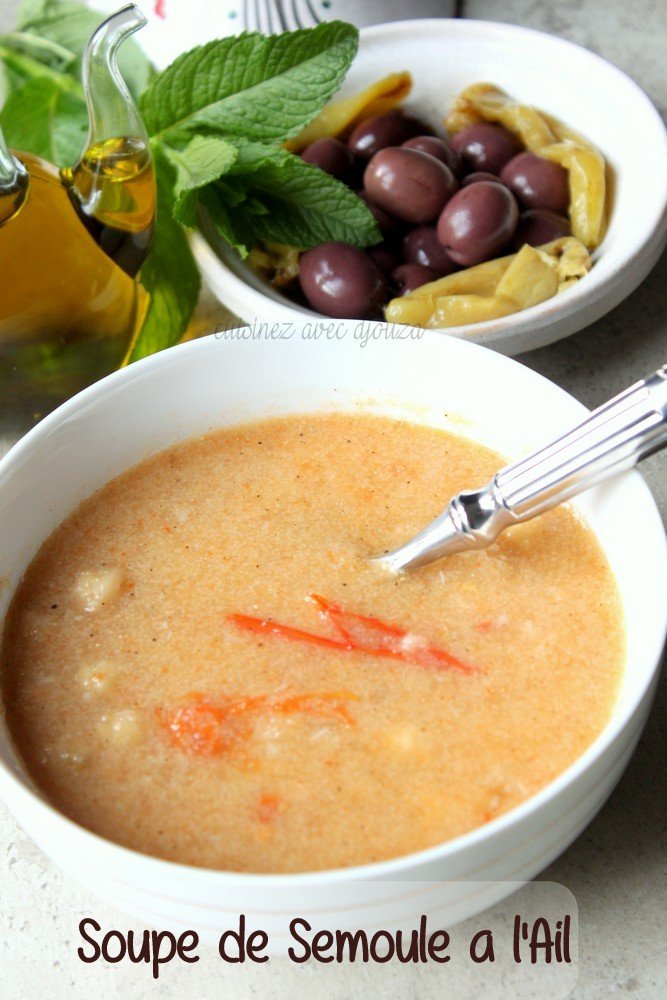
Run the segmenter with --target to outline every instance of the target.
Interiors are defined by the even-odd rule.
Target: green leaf
[[[69,71],[78,82],[81,77],[81,62],[85,48],[91,36],[104,19],[104,15],[69,0],[30,0],[21,7],[19,25],[21,32],[33,34],[43,40],[51,42],[71,52],[74,58]],[[118,54],[118,62],[121,73],[133,95],[138,99],[148,84],[153,72],[149,61],[135,41],[131,40],[124,43]]]
[[[213,223],[218,235],[244,258],[248,255],[256,240],[252,227],[248,224],[245,213],[239,212],[238,207],[245,199],[243,194],[223,180],[207,187],[200,193],[200,201],[209,219]],[[235,193],[230,198],[230,190]]]
[[[17,88],[30,79],[41,78],[47,78],[58,84],[63,89],[83,96],[82,86],[70,75],[53,68],[46,63],[35,58],[5,43],[6,36],[0,36],[0,62],[11,83],[8,93]]]
[[[150,135],[178,134],[200,128],[231,136],[235,135],[257,140],[282,141],[297,134],[321,109],[340,85],[357,50],[358,29],[334,20],[314,28],[268,37],[253,32],[214,41],[185,53],[154,78],[142,98],[141,109]]]
[[[344,242],[363,247],[379,242],[382,237],[366,204],[346,186],[323,171],[281,148],[257,143],[240,143],[237,159],[223,180],[237,189],[245,188],[246,199],[232,208],[237,233],[253,233],[254,237],[274,242],[287,243],[305,249],[332,240]]]
[[[157,222],[153,246],[141,270],[140,281],[151,297],[142,325],[129,353],[127,361],[132,362],[175,344],[182,337],[193,314],[199,296],[200,278],[184,229],[172,218],[172,191],[175,180],[175,172],[164,156],[156,149],[156,173],[158,184],[158,201]]]
[[[238,154],[237,148],[231,143],[221,138],[213,136],[196,136],[180,151],[166,146],[164,150],[177,168],[175,192],[200,187],[215,180],[230,168],[237,158]]]
[[[7,48],[19,52],[23,52],[35,60],[62,73],[69,71],[76,61],[76,57],[74,53],[55,42],[40,37],[30,32],[17,32],[6,33],[1,39],[3,48]]]
[[[249,200],[248,190],[243,180],[238,178],[231,182],[228,177],[220,180],[212,186],[222,197],[227,208],[232,209],[244,202]]]
[[[49,8],[54,5],[53,0],[21,0],[18,11],[17,18],[17,25],[20,29],[33,21],[45,15]]]
[[[9,146],[33,153],[59,166],[67,166],[76,161],[82,151],[87,131],[87,117],[85,103],[80,96],[64,89],[51,79],[43,77],[30,80],[10,94],[0,114],[0,120]]]
[[[235,147],[230,143],[218,137],[210,136],[195,136],[184,149],[179,150],[166,146],[162,147],[176,170],[176,179],[174,189],[175,200],[173,212],[176,219],[183,224],[193,229],[196,224],[196,213],[199,190],[228,171],[238,155]]]
[[[23,79],[5,64],[2,57],[0,49],[0,109],[2,108],[11,92],[15,89],[22,85]]]

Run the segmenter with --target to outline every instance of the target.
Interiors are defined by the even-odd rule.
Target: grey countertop
[[[665,725],[667,690],[663,682],[640,745],[617,789],[592,824],[541,877],[567,885],[579,904],[579,981],[573,995],[582,1000],[595,1000],[619,993],[645,999],[667,995],[664,942],[667,794],[665,759]],[[83,967],[74,956],[77,925],[82,913],[107,913],[107,926],[127,926],[127,920],[102,906],[54,867],[29,840],[0,803],[0,983],[4,997],[34,999],[47,988],[53,997],[116,996],[140,997],[157,995],[148,976],[124,977],[118,968]],[[641,287],[607,317],[575,336],[550,347],[523,355],[519,360],[563,386],[590,407],[598,404],[667,361],[667,260],[665,256]],[[606,0],[466,0],[466,16],[520,23],[558,34],[592,48],[630,73],[664,112],[667,105],[667,86],[664,75],[664,40],[667,35],[667,4],[662,0]],[[176,969],[160,987],[161,995],[214,997],[286,997],[306,988],[304,974],[294,984],[295,967],[274,961],[254,978],[211,969],[180,979]],[[364,971],[356,977],[310,978],[309,996],[364,997],[380,994]],[[443,994],[434,981],[419,977],[412,983],[389,977],[382,980],[381,993],[388,997],[435,997]],[[667,523],[667,452],[654,457],[642,468]],[[452,997],[478,997],[474,979],[449,980]],[[0,30],[11,23],[17,0],[0,0]]]

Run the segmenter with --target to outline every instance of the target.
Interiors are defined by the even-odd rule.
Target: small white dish
[[[667,132],[649,98],[628,76],[595,54],[563,39],[518,26],[464,19],[435,19],[396,22],[362,29],[360,50],[340,93],[349,94],[391,72],[406,69],[413,74],[414,88],[405,106],[435,124],[441,122],[453,97],[468,84],[481,80],[493,81],[511,94],[554,115],[595,143],[606,157],[614,176],[611,222],[604,241],[594,254],[595,264],[590,274],[567,292],[523,312],[492,321],[450,329],[447,333],[512,354],[543,346],[584,328],[611,310],[638,286],[661,256],[667,232]],[[291,301],[254,274],[209,226],[193,238],[194,254],[214,293],[234,314],[247,321],[273,319],[296,322],[317,315]]]
[[[247,329],[180,345],[115,373],[68,401],[29,432],[0,463],[0,621],[28,563],[43,540],[79,502],[116,475],[158,450],[211,429],[269,415],[328,410],[377,412],[456,431],[515,458],[569,428],[587,412],[572,397],[531,370],[492,351],[443,335],[428,332],[413,339],[387,339],[385,326],[340,321],[331,339],[308,340],[303,328],[281,328],[277,322],[259,336]],[[278,948],[284,947],[286,921],[315,909],[321,926],[351,928],[391,925],[416,906],[416,919],[437,903],[444,927],[479,912],[545,868],[582,830],[604,802],[626,767],[650,709],[667,622],[667,545],[656,505],[640,476],[633,471],[579,497],[573,506],[585,517],[599,538],[619,585],[627,631],[626,664],[612,717],[597,739],[576,762],[538,794],[484,826],[425,851],[366,866],[294,875],[265,875],[212,871],[174,864],[119,847],[66,819],[35,789],[15,754],[0,711],[0,792],[21,825],[56,862],[94,892],[153,927],[190,927],[212,941],[242,913],[270,933]]]

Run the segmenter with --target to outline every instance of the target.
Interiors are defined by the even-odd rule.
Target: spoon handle
[[[531,518],[581,492],[609,476],[632,467],[644,457],[667,444],[667,365],[640,381],[597,409],[579,425],[552,443],[500,471],[494,480],[504,503],[517,521]]]
[[[382,563],[394,570],[423,565],[450,554],[488,546],[508,526],[533,518],[616,473],[629,469],[645,456],[667,445],[667,364],[596,410],[572,430],[535,452],[500,470],[486,487],[479,490],[462,492],[453,498],[445,512],[415,537],[399,548],[379,558]]]

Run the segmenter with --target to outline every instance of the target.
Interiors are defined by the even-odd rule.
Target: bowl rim
[[[388,22],[360,29],[360,46],[356,59],[363,58],[364,47],[376,43],[403,42],[405,34],[443,34],[449,37],[488,35],[496,40],[504,37],[523,40],[526,47],[540,44],[571,52],[590,61],[592,74],[598,68],[611,75],[640,104],[655,126],[653,136],[664,164],[661,203],[642,213],[642,231],[615,256],[604,249],[604,242],[593,253],[594,266],[583,282],[579,282],[559,295],[513,314],[492,320],[438,330],[459,339],[470,339],[502,349],[503,343],[514,337],[528,336],[535,327],[570,322],[567,331],[550,336],[549,340],[535,340],[535,347],[570,334],[603,315],[631,293],[654,265],[667,238],[667,130],[655,105],[638,83],[613,63],[579,44],[537,29],[502,22],[462,18],[427,18]],[[292,301],[277,289],[263,288],[262,278],[251,284],[241,273],[247,266],[231,247],[218,251],[202,229],[198,228],[191,238],[198,264],[211,283],[229,290],[230,308],[237,308],[243,303],[243,320],[265,316],[267,305],[295,320],[322,319],[323,315]],[[578,326],[576,317],[597,304],[597,312]],[[619,288],[625,277],[625,288]]]
[[[126,847],[93,832],[66,816],[48,801],[24,769],[22,777],[0,756],[0,796],[14,815],[12,803],[17,797],[41,812],[45,826],[58,828],[80,844],[95,846],[99,852],[111,852],[135,869],[137,865],[150,872],[166,887],[173,878],[209,885],[265,888],[312,887],[338,883],[400,879],[412,868],[434,862],[446,861],[505,832],[540,810],[580,777],[615,744],[639,713],[657,677],[667,633],[667,607],[665,603],[660,621],[656,619],[650,654],[646,654],[646,676],[640,690],[620,710],[616,710],[596,738],[572,764],[536,793],[491,821],[434,846],[385,860],[354,866],[283,873],[264,873],[211,869],[168,860]],[[200,364],[205,364],[209,352],[241,347],[251,349],[258,343],[243,338],[222,343],[214,333],[173,347],[138,361],[109,375],[80,392],[53,411],[16,443],[0,460],[0,484],[31,459],[32,448],[58,427],[85,410],[87,414],[120,383],[146,382],[146,377],[159,379],[161,371],[191,356],[201,354]],[[569,393],[546,377],[515,360],[477,344],[442,335],[435,331],[424,331],[429,340],[442,343],[439,349],[490,354],[500,369],[521,368],[529,378],[570,402],[576,402],[583,417],[590,411]],[[660,514],[650,489],[637,471],[621,473],[619,481],[635,482],[643,496],[643,521],[652,521],[656,531],[655,547],[660,554],[663,579],[667,587],[667,539]],[[342,321],[352,328],[358,321]],[[175,441],[186,441],[191,435],[186,434]],[[125,879],[114,875],[115,881],[123,883]],[[0,702],[0,721],[3,717],[3,707]],[[21,760],[10,739],[15,756]]]

